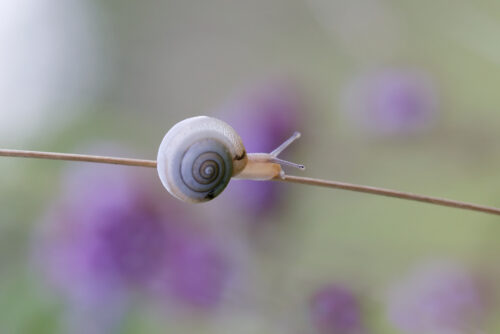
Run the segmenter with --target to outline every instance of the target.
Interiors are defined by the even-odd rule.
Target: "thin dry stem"
[[[278,181],[318,186],[352,191],[397,198],[462,209],[481,212],[496,215],[500,215],[500,208],[491,207],[453,200],[422,195],[381,188],[320,179],[287,175],[272,180]],[[103,156],[60,153],[34,151],[3,149],[0,149],[0,156],[33,158],[59,160],[63,160],[112,164],[142,167],[157,168],[157,162],[153,160],[122,158]]]
[[[340,182],[288,175],[285,175],[281,178],[277,178],[274,180],[294,183],[311,185],[360,192],[378,195],[382,196],[391,197],[421,202],[450,207],[480,212],[497,215],[500,215],[500,208],[491,207],[469,203],[447,199],[409,193],[388,189]]]
[[[22,150],[0,149],[0,156],[18,157],[31,158],[74,161],[87,162],[111,164],[145,167],[156,168],[157,164],[154,160],[133,159],[127,158],[121,158],[104,156],[90,155],[59,153],[50,152],[30,151]]]

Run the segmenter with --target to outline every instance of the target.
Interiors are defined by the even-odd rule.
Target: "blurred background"
[[[192,115],[210,115],[227,121],[240,133],[249,152],[271,151],[298,129],[303,135],[283,156],[308,167],[305,172],[290,169],[290,173],[384,187],[500,207],[500,93],[500,4],[496,1],[297,0],[197,1],[0,0],[0,146],[8,148],[99,154],[154,159],[161,139],[173,124]],[[298,333],[358,334],[381,333],[491,333],[500,331],[498,300],[500,271],[499,219],[494,216],[361,194],[289,184],[233,181],[219,198],[201,205],[183,204],[165,192],[154,170],[93,164],[2,158],[0,168],[0,333]]]

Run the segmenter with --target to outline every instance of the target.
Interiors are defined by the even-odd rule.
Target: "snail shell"
[[[220,120],[205,116],[198,116],[181,121],[172,127],[165,136],[159,148],[157,160],[157,167],[159,176],[163,184],[172,195],[184,201],[191,202],[202,202],[211,200],[223,191],[232,177],[240,173],[247,164],[248,158],[241,139],[234,129],[226,123]]]

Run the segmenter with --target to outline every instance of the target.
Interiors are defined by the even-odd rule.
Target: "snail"
[[[278,181],[346,190],[402,199],[491,214],[500,215],[500,208],[429,196],[376,187],[285,174],[281,166],[290,166],[305,170],[305,166],[277,158],[279,154],[301,135],[297,132],[270,153],[247,153],[240,137],[232,127],[223,121],[208,116],[199,116],[186,119],[176,124],[167,132],[159,148],[157,160],[149,160],[78,154],[6,149],[0,148],[0,156],[34,158],[111,164],[142,167],[156,168],[161,181],[167,190],[175,197],[186,202],[197,203],[209,201],[219,195],[226,187],[232,178],[262,181]]]
[[[167,132],[160,145],[157,158],[157,170],[161,181],[167,190],[175,197],[187,202],[203,202],[211,200],[220,194],[226,187],[232,178],[258,180],[271,180],[285,176],[281,165],[286,165],[304,169],[304,166],[277,158],[279,154],[294,141],[300,137],[300,133],[296,132],[286,141],[275,150],[270,153],[247,153],[239,135],[230,125],[223,121],[212,117],[204,116],[198,116],[186,119],[176,124]]]

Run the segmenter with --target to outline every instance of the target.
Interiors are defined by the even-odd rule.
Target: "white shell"
[[[202,141],[206,139],[212,139],[223,145],[231,157],[232,162],[232,166],[229,166],[228,172],[231,171],[230,177],[238,174],[244,169],[248,159],[241,139],[234,129],[226,123],[220,120],[206,116],[197,116],[182,121],[173,126],[167,133],[163,139],[158,151],[157,162],[157,168],[159,176],[163,184],[172,195],[184,201],[191,202],[201,202],[210,200],[223,190],[220,189],[215,195],[211,194],[205,197],[199,197],[184,186],[181,174],[181,162],[187,150],[194,144]],[[229,180],[226,183],[222,188],[223,189]]]

